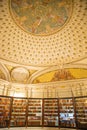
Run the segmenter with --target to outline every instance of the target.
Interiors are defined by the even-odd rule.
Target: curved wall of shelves
[[[30,127],[35,126],[52,127],[76,128],[86,129],[87,127],[87,96],[81,97],[62,98],[26,98],[12,97],[6,96],[8,97],[2,96],[0,96],[0,128],[19,127]]]

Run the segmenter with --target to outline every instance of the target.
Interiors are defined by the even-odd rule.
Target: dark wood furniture
[[[30,98],[26,98],[10,97],[0,96],[0,128],[7,127],[24,127],[22,126],[28,127],[32,126],[53,127],[62,127],[77,128],[86,129],[87,127],[87,96],[83,97],[79,97],[63,98],[48,98],[44,99]]]

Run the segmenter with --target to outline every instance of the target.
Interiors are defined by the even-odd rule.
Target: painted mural
[[[42,75],[41,75],[34,80],[33,83],[43,83],[48,82],[63,81],[76,79],[87,78],[87,69],[75,69],[71,68],[69,69],[61,69],[49,72]]]
[[[72,10],[72,0],[10,0],[10,8],[12,16],[16,23],[18,25],[24,30],[32,34],[39,35],[47,35],[52,34],[56,32],[61,29],[61,28],[67,21],[70,18]]]

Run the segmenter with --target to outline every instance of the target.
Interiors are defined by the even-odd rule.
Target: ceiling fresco
[[[41,75],[34,80],[33,82],[36,83],[53,82],[58,81],[72,80],[76,79],[87,78],[87,69],[76,69],[70,68],[72,69],[62,69],[49,72],[42,75]]]
[[[39,35],[47,35],[52,34],[56,32],[61,29],[64,24],[68,21],[71,15],[72,11],[72,0],[10,0],[10,7],[12,16],[18,26],[20,26],[23,30],[28,32],[32,34]]]

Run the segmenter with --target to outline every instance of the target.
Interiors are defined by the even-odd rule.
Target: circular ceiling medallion
[[[49,35],[54,33],[60,30],[65,24],[69,19],[71,15],[72,11],[72,0],[10,0],[10,8],[12,16],[17,25],[20,26],[23,30],[35,35]]]
[[[19,82],[23,82],[27,80],[29,76],[29,72],[26,68],[20,67],[16,67],[18,68],[14,68],[11,72],[11,76],[14,80]]]

